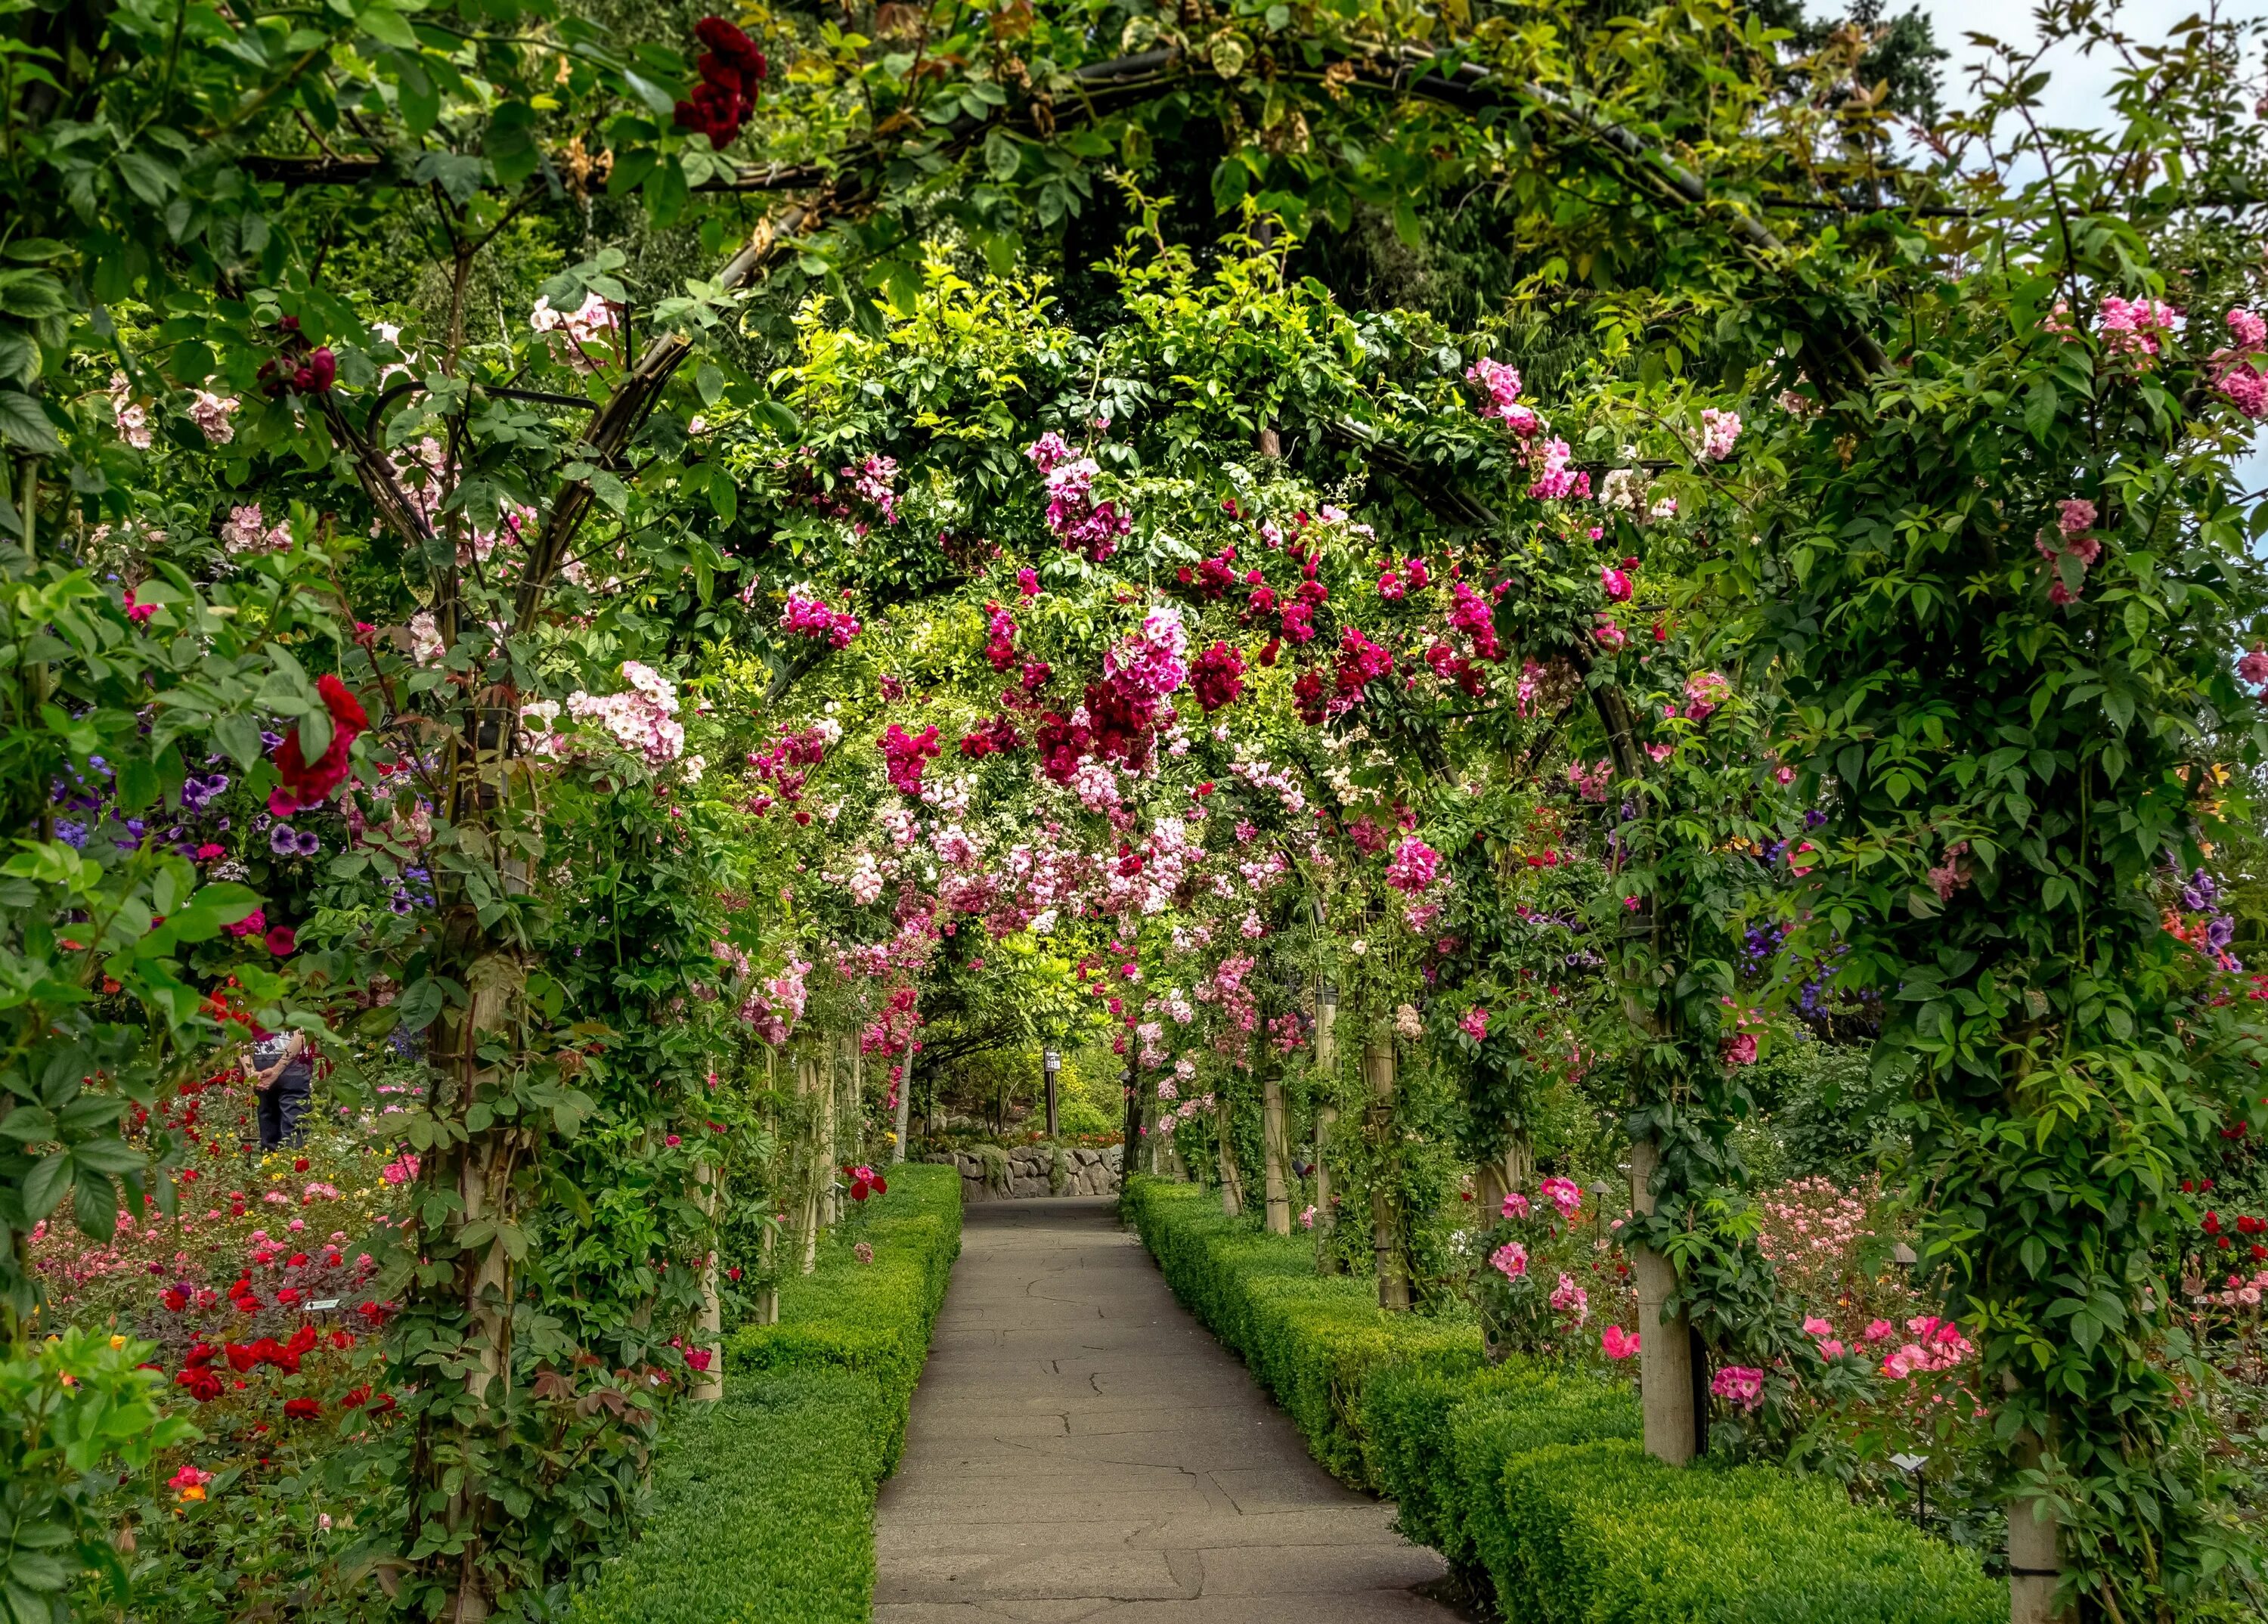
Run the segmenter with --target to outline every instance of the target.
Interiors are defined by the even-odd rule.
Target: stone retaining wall
[[[933,1155],[923,1159],[931,1163],[956,1164],[961,1176],[963,1203],[1060,1196],[1116,1194],[1119,1188],[1120,1148],[1055,1149],[1047,1146],[1008,1149],[1005,1187],[999,1187],[997,1163],[989,1170],[986,1160],[970,1153]],[[1060,1177],[1055,1170],[1058,1153],[1062,1162]]]

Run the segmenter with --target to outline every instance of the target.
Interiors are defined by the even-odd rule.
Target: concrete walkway
[[[1295,1429],[1229,1353],[1175,1303],[1138,1239],[1119,1229],[1112,1198],[1002,1201],[968,1208],[964,1242],[913,1407],[904,1460],[880,1495],[875,1624],[1453,1624],[1456,1614],[1413,1591],[1444,1573],[1437,1554],[1405,1544],[1388,1526],[1390,1508],[1338,1485],[1310,1458]]]

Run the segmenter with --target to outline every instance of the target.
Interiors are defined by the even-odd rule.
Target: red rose
[[[364,708],[336,675],[326,674],[318,679],[317,687],[333,721],[333,738],[321,757],[312,766],[304,760],[297,726],[277,749],[271,759],[283,783],[269,797],[269,811],[278,817],[288,817],[302,808],[319,805],[328,800],[348,777],[350,770],[350,755],[353,743],[369,726]]]
[[[322,1408],[316,1399],[302,1397],[288,1400],[284,1407],[286,1419],[310,1421],[320,1419]]]
[[[160,1294],[160,1301],[163,1306],[170,1311],[179,1313],[186,1310],[189,1302],[188,1295],[178,1287],[172,1287]]]
[[[370,1400],[371,1391],[367,1385],[360,1385],[352,1389],[339,1400],[342,1409],[356,1409],[363,1407]]]
[[[260,1361],[261,1356],[257,1350],[258,1344],[248,1346],[231,1343],[225,1345],[224,1351],[230,1367],[239,1375],[249,1373]]]
[[[224,1388],[220,1377],[210,1367],[200,1366],[182,1369],[175,1377],[176,1384],[186,1390],[198,1403],[206,1403],[219,1396]]]

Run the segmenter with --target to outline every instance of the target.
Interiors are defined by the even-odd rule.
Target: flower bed
[[[1378,1310],[1366,1280],[1315,1276],[1308,1242],[1270,1237],[1224,1216],[1197,1187],[1137,1177],[1129,1192],[1129,1210],[1176,1296],[1243,1358],[1300,1425],[1318,1458],[1342,1478],[1398,1499],[1403,1532],[1491,1583],[1505,1616],[1553,1621],[1673,1617],[1694,1620],[1772,1620],[1801,1624],[1991,1624],[2007,1616],[2007,1596],[1968,1554],[1926,1538],[1884,1513],[1852,1506],[1831,1483],[1762,1466],[1666,1468],[1640,1451],[1638,1409],[1630,1389],[1572,1364],[1484,1364],[1476,1326]]]
[[[667,1428],[655,1468],[653,1504],[637,1544],[576,1598],[573,1624],[687,1624],[729,1618],[738,1624],[855,1624],[869,1616],[874,1573],[872,1517],[878,1486],[896,1465],[910,1400],[960,1241],[960,1178],[952,1168],[906,1165],[890,1170],[890,1189],[823,1242],[814,1273],[782,1279],[780,1323],[741,1327],[725,1339],[726,1398],[682,1414]]]

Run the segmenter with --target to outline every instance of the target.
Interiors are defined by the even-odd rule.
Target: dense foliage
[[[2268,406],[2268,299],[2242,213],[2264,181],[2257,26],[2199,18],[2141,49],[2085,7],[2046,16],[2046,36],[2124,63],[2104,133],[2041,129],[2034,58],[1991,57],[1972,112],[1937,118],[1918,19],[1828,25],[1701,1],[1650,11],[902,4],[718,17],[508,0],[284,11],[132,0],[5,11],[0,247],[0,793],[9,796],[1,1182],[15,1613],[556,1617],[641,1523],[664,1417],[688,1396],[815,1355],[873,1374],[902,1413],[941,1254],[861,1216],[955,1090],[990,1091],[994,1129],[1042,1045],[1122,1090],[1124,1158],[1194,1176],[1432,1329],[1476,1311],[1488,1355],[1641,1366],[1646,1450],[1793,1463],[1886,1502],[1901,1447],[1927,1437],[1956,1543],[2007,1543],[2020,1612],[2199,1617],[2257,1589],[2242,1275],[2214,1185],[2250,1198],[2257,992],[2232,951],[2252,881],[2268,589],[2234,465]],[[1687,1490],[1616,1452],[1592,1507],[1521,1490],[1536,1528]],[[267,1046],[295,1033],[319,1073],[303,1126],[278,1135]],[[1794,1542],[1824,1499],[1757,1471]]]

